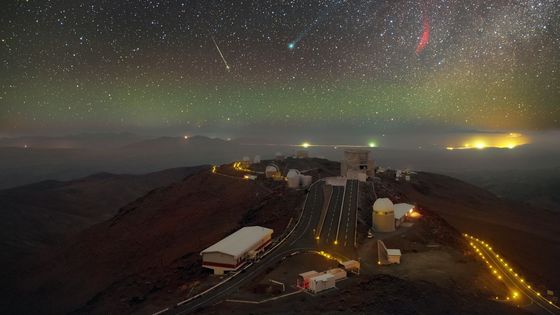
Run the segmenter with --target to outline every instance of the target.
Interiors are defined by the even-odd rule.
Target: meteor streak
[[[229,72],[230,68],[230,67],[227,62],[221,50],[218,45],[213,36],[211,38],[219,54],[225,65],[227,71],[228,70]]]

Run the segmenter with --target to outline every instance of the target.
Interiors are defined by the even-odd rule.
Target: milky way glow
[[[366,136],[417,129],[487,131],[518,130],[536,131],[560,128],[560,57],[560,7],[557,0],[471,0],[358,1],[338,0],[306,1],[152,1],[12,1],[5,1],[0,12],[0,135],[79,133],[85,131],[123,131],[172,135],[221,133],[230,137],[241,137],[269,130],[286,130],[293,134],[290,142],[300,143],[300,134],[322,133],[327,125],[333,133],[344,130],[364,138],[320,141],[369,144]],[[389,145],[380,138],[375,140],[380,147]],[[464,146],[464,142],[449,141],[451,146]],[[448,142],[437,142],[439,148]]]

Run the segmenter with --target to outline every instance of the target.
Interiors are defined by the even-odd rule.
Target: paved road
[[[319,249],[332,253],[340,255],[347,258],[355,258],[356,254],[355,248],[356,226],[358,199],[358,180],[348,180],[345,186],[333,186],[333,192],[329,201],[329,205],[321,231],[320,239],[316,242]]]
[[[341,207],[343,202],[344,192],[344,186],[333,186],[332,189],[333,189],[326,215],[322,225],[320,238],[317,243],[321,246],[329,245],[333,243],[336,239],[336,235],[341,211]]]
[[[298,224],[291,235],[280,245],[270,252],[259,261],[249,266],[242,272],[227,282],[207,293],[186,303],[168,310],[166,313],[187,314],[195,311],[200,308],[211,305],[217,302],[264,271],[268,268],[273,266],[282,260],[285,256],[300,250],[316,248],[316,243],[314,237],[314,229],[317,225],[319,221],[323,202],[323,180],[311,185],[306,201],[301,218]]]
[[[337,237],[339,246],[344,247],[346,251],[351,250],[347,254],[354,253],[355,243],[355,237],[356,221],[358,201],[358,180],[347,180],[346,190],[339,226],[338,237]]]
[[[502,258],[494,252],[490,246],[472,237],[471,240],[480,251],[484,257],[496,272],[495,275],[499,277],[512,292],[511,295],[515,294],[515,297],[512,296],[513,302],[518,299],[520,305],[525,307],[535,313],[542,314],[560,314],[560,309],[556,305],[552,304],[541,295],[539,294],[518,275],[514,271]]]

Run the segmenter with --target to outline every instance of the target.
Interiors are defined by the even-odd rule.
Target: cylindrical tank
[[[302,187],[309,187],[311,185],[312,181],[312,176],[306,175],[302,176],[301,177],[301,183]]]
[[[299,188],[300,186],[300,176],[292,176],[287,178],[287,183],[289,188]]]
[[[301,175],[299,171],[295,169],[290,169],[286,175],[288,187],[291,188],[298,188],[300,187]]]
[[[287,177],[300,176],[300,172],[296,169],[290,169],[287,174],[286,177]]]
[[[390,199],[386,198],[379,198],[374,202],[372,215],[373,227],[374,231],[379,232],[390,232],[395,231],[395,226],[394,205]]]

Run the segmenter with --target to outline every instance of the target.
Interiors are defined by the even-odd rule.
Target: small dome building
[[[395,231],[395,223],[394,204],[390,199],[386,198],[378,198],[373,205],[373,211],[372,215],[373,229],[376,232],[390,232]]]
[[[271,164],[266,167],[265,172],[266,178],[272,178],[275,176],[279,175],[279,167],[275,164]]]

